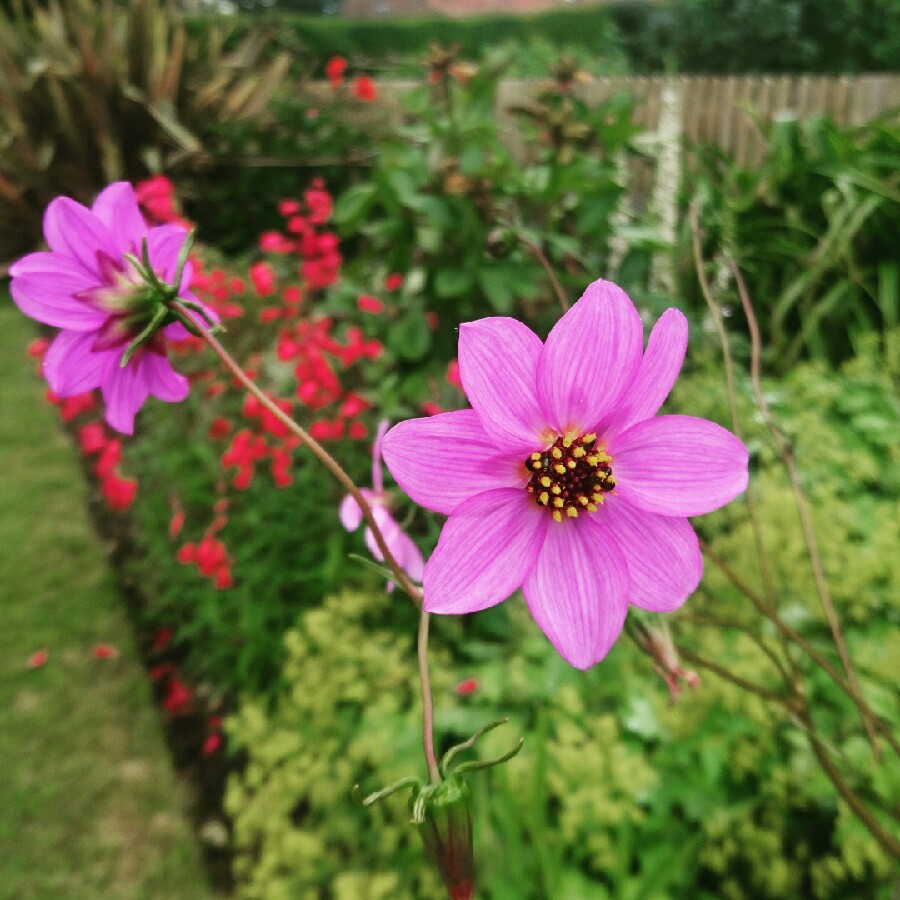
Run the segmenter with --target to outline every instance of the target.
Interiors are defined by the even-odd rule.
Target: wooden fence
[[[803,118],[823,114],[843,125],[862,124],[889,110],[900,109],[900,75],[828,76],[679,76],[674,79],[681,93],[682,135],[689,142],[713,143],[726,151],[744,166],[758,162],[764,149],[764,139],[757,124],[788,116]],[[635,122],[651,133],[656,131],[665,76],[617,76],[599,78],[573,88],[588,103],[600,103],[622,90],[636,98]],[[511,149],[520,154],[524,144],[516,118],[510,111],[511,107],[527,105],[545,82],[507,79],[500,82],[497,95],[496,114]],[[415,86],[414,82],[392,81],[379,83],[379,105],[398,118],[403,115],[398,98]],[[324,99],[332,93],[327,83],[306,86]]]

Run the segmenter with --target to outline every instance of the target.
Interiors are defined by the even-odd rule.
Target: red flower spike
[[[184,712],[192,699],[193,694],[190,688],[176,677],[172,676],[167,687],[166,695],[162,702],[163,709],[171,714],[177,714]]]
[[[169,538],[173,540],[179,536],[183,528],[185,520],[185,512],[181,509],[174,511],[168,527]]]
[[[181,547],[176,554],[177,561],[183,564],[187,564],[194,563],[197,558],[197,546],[192,542],[188,542]]]
[[[275,287],[277,279],[274,271],[270,265],[264,261],[260,261],[253,264],[250,268],[250,276],[257,294],[261,298],[272,296],[275,292]]]
[[[347,60],[340,56],[335,56],[328,61],[325,68],[325,73],[333,88],[337,89],[341,85],[347,66]]]
[[[60,402],[60,414],[63,421],[68,422],[74,419],[83,412],[87,412],[93,410],[96,405],[96,399],[93,391],[64,398]]]

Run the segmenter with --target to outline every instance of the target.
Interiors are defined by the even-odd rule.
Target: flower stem
[[[388,547],[369,504],[352,479],[334,458],[304,429],[285,413],[259,388],[215,337],[192,313],[185,311],[185,315],[193,321],[200,331],[203,339],[211,348],[226,367],[263,406],[308,447],[313,454],[357,502],[381,552],[396,581],[415,603],[420,606],[422,601],[422,592],[409,578]]]
[[[519,233],[517,233],[517,237],[524,246],[534,257],[544,269],[550,282],[555,295],[564,313],[569,310],[570,305],[563,289],[546,255],[538,245]]]
[[[435,753],[433,727],[433,703],[428,666],[428,647],[430,614],[422,608],[420,614],[420,621],[418,635],[418,665],[421,687],[423,706],[423,736],[424,752],[430,778],[433,783],[438,783],[442,780]]]
[[[860,714],[870,746],[876,759],[880,759],[881,751],[876,739],[874,726],[862,697],[860,685],[847,648],[836,607],[830,594],[805,494],[801,485],[792,446],[774,420],[762,389],[760,375],[761,343],[759,329],[752,302],[741,272],[736,263],[731,259],[731,266],[750,332],[751,340],[751,383],[757,405],[776,443],[789,477],[807,548],[807,553],[822,607],[845,673],[850,695]]]

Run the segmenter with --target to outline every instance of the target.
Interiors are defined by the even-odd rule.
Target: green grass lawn
[[[184,813],[185,790],[173,773],[146,677],[138,660],[128,620],[87,515],[85,487],[76,454],[58,424],[56,411],[43,401],[44,387],[24,349],[35,333],[32,326],[0,292],[0,898],[210,898],[197,848]],[[110,643],[120,650],[119,658],[99,660],[91,652],[96,643]],[[44,648],[50,656],[43,668],[28,669],[29,655]]]

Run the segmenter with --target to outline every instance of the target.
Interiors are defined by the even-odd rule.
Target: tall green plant
[[[51,198],[62,193],[87,202],[109,181],[140,178],[147,173],[202,162],[210,150],[207,138],[216,122],[264,116],[267,102],[288,67],[285,53],[264,64],[265,38],[250,35],[232,50],[225,50],[225,32],[217,24],[205,29],[201,37],[189,37],[168,0],[137,0],[122,7],[109,0],[97,5],[90,0],[49,1],[22,0],[11,14],[0,15],[0,245],[0,261],[38,242],[41,212]]]

